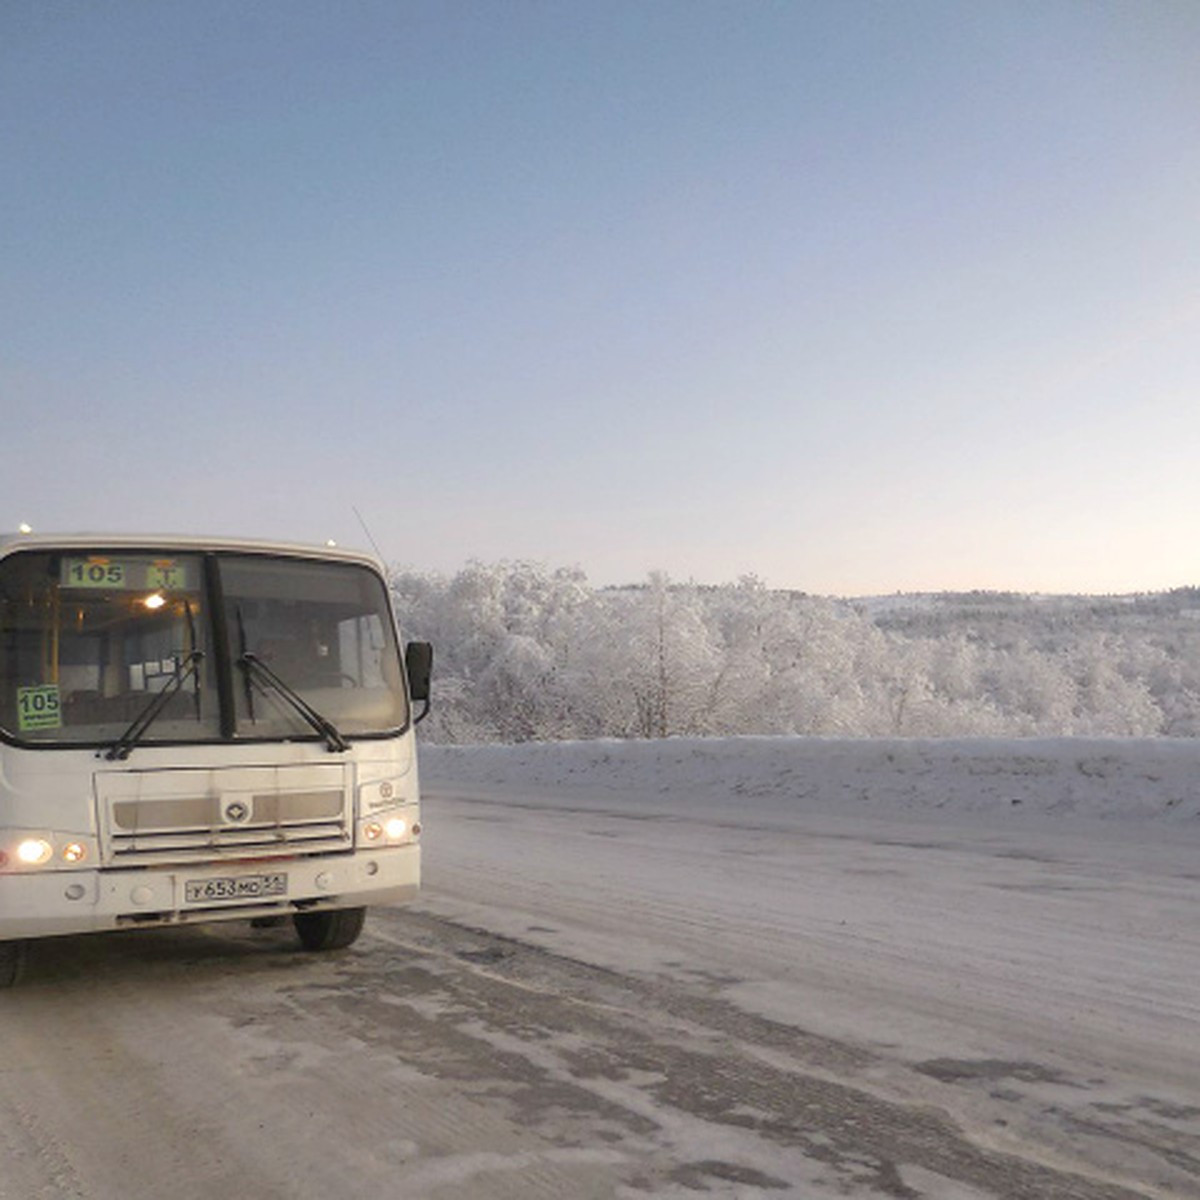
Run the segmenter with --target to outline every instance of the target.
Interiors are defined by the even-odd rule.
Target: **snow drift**
[[[600,801],[610,808],[625,801],[642,809],[657,795],[673,799],[682,795],[697,806],[727,808],[731,799],[752,800],[757,817],[771,808],[884,815],[903,812],[971,812],[1019,819],[1032,814],[1128,819],[1147,818],[1186,822],[1200,818],[1200,743],[1157,739],[971,739],[967,740],[845,739],[737,737],[704,739],[615,740],[507,745],[425,746],[422,751],[422,775],[429,790],[468,793],[474,788],[524,793],[533,801],[553,795],[567,805]]]

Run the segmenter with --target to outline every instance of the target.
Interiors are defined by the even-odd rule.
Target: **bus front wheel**
[[[297,934],[304,949],[312,951],[328,951],[347,947],[355,942],[363,929],[366,913],[365,907],[298,913],[293,919]]]
[[[21,940],[0,942],[0,988],[10,987],[16,984],[22,976],[28,955],[28,942]]]

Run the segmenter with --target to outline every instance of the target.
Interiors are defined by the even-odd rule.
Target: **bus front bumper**
[[[0,873],[0,941],[135,927],[234,920],[325,909],[397,904],[414,899],[420,886],[420,846],[413,844],[354,854],[258,860],[254,863],[212,862],[134,870],[122,869]]]

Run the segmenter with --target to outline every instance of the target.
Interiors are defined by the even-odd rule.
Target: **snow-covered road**
[[[931,794],[907,807],[860,803],[845,810],[796,798],[795,774],[743,761],[741,792],[703,782],[729,768],[730,754],[714,770],[711,744],[683,743],[673,749],[640,748],[645,785],[637,799],[605,789],[602,752],[583,746],[506,751],[510,774],[494,761],[489,774],[503,782],[438,801],[431,811],[429,910],[620,971],[699,984],[738,1010],[869,1053],[871,1083],[882,1094],[948,1111],[977,1144],[1087,1169],[1169,1194],[1200,1196],[1200,821],[1155,817],[1142,796],[1128,796],[1125,808],[1078,789],[1079,770],[1053,771],[1068,753],[1095,762],[1094,747],[1065,744],[1010,756],[1002,771],[997,747],[958,747],[972,769],[951,770],[947,748],[907,747]],[[867,801],[895,787],[895,763],[869,766],[869,747],[809,746],[808,791],[836,794],[827,759],[850,756]],[[980,797],[1033,774],[1044,804],[986,806]],[[779,746],[730,745],[752,760]],[[1110,774],[1120,774],[1116,745],[1109,747]],[[447,752],[449,772],[463,752]],[[1160,761],[1140,771],[1168,773]]]
[[[415,909],[376,913],[355,950],[320,960],[295,952],[286,931],[233,927],[66,939],[42,947],[25,986],[0,999],[0,1190],[3,1200],[172,1196],[405,1197],[894,1197],[912,1200],[1102,1200],[1200,1196],[1200,822],[1190,815],[1186,765],[1131,746],[1080,747],[928,749],[902,761],[880,744],[853,747],[777,746],[672,745],[429,752],[425,760],[426,891]],[[1083,792],[1123,773],[1130,779],[1126,807]],[[852,778],[854,804],[832,804]],[[1154,805],[1150,776],[1173,801]],[[888,788],[924,799],[887,803]],[[1034,788],[1014,805],[1016,776]]]

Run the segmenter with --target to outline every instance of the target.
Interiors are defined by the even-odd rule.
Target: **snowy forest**
[[[435,648],[435,705],[422,731],[433,741],[452,743],[753,734],[915,737],[982,736],[1200,736],[1200,589],[1110,597],[951,593],[845,600],[770,589],[753,576],[720,587],[674,582],[659,572],[637,587],[592,587],[581,571],[507,562],[469,565],[452,576],[394,569],[392,587],[404,636],[430,640]]]

